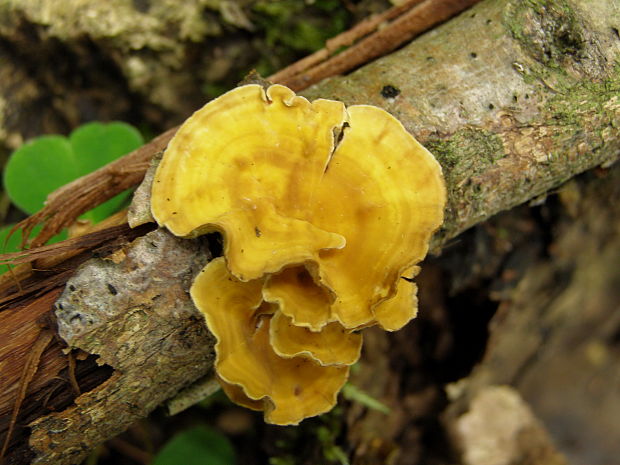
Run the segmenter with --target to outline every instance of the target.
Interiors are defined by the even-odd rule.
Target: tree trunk
[[[610,166],[620,154],[620,67],[619,17],[614,1],[556,0],[524,2],[513,0],[487,0],[387,57],[378,60],[345,77],[331,78],[302,93],[310,98],[334,98],[349,104],[365,103],[380,106],[392,113],[436,155],[444,170],[450,196],[445,224],[434,238],[434,251],[439,251],[448,240],[497,213],[541,196],[583,171],[600,165]],[[55,281],[41,294],[12,298],[11,305],[0,313],[0,329],[12,343],[1,347],[0,362],[3,371],[0,403],[0,430],[7,431],[29,347],[47,330],[58,335],[44,350],[17,419],[18,428],[28,424],[32,430],[16,429],[6,463],[77,464],[95,445],[119,432],[209,372],[212,360],[212,339],[186,294],[193,275],[210,257],[204,241],[176,239],[163,231],[153,231],[106,256],[87,261],[70,280],[55,305],[57,324],[42,329],[36,320],[52,313],[52,305],[65,281]],[[64,346],[79,350],[77,363],[61,351]]]

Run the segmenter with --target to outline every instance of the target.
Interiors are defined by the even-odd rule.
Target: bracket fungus
[[[216,230],[224,236],[223,256],[208,263],[192,284],[191,295],[217,340],[215,368],[225,391],[238,404],[264,411],[266,422],[289,425],[331,409],[350,369],[359,357],[362,341],[360,329],[377,324],[389,332],[399,329],[415,316],[417,307],[416,288],[411,279],[420,269],[416,266],[426,255],[431,235],[442,223],[446,194],[441,169],[434,157],[407,132],[400,122],[382,109],[365,105],[345,106],[340,102],[321,99],[310,102],[282,85],[272,85],[265,91],[260,85],[246,85],[235,89],[208,103],[182,125],[166,150],[154,178],[150,205],[155,220],[174,234],[190,238]]]

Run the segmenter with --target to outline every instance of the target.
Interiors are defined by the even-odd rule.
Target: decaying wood
[[[115,374],[96,389],[81,395],[76,399],[76,404],[61,412],[43,417],[32,423],[32,448],[40,454],[32,463],[77,463],[93,445],[119,433],[178,392],[181,388],[204,375],[211,365],[213,358],[213,338],[208,332],[199,313],[192,304],[188,291],[193,277],[209,259],[209,253],[202,241],[178,239],[159,229],[139,238],[121,256],[90,260],[67,283],[65,290],[56,303],[58,335],[72,347],[80,347],[85,351],[99,356],[97,364],[113,366]],[[62,436],[63,447],[56,447],[56,440]]]
[[[445,225],[433,241],[436,249],[460,232],[498,212],[531,200],[587,169],[613,163],[620,154],[620,100],[620,70],[614,64],[620,57],[620,43],[613,31],[613,0],[591,3],[584,0],[528,2],[505,0],[485,1],[400,50],[344,77],[330,79],[303,92],[310,98],[336,98],[348,104],[369,103],[386,108],[435,153],[443,167],[449,190],[449,206]],[[22,418],[22,426],[33,421],[29,446],[37,455],[36,463],[77,463],[92,446],[118,432],[208,371],[212,344],[193,308],[181,303],[191,276],[208,258],[192,255],[202,248],[196,242],[173,239],[161,232],[153,232],[109,257],[88,262],[75,274],[58,303],[59,335],[69,346],[99,356],[101,362],[115,371],[102,385],[82,386],[78,369],[77,381],[83,393],[70,407],[48,415],[41,404]],[[109,194],[139,182],[151,157],[165,146],[174,129],[123,161],[117,162],[57,193],[36,221],[49,217],[47,235],[103,191]],[[10,325],[28,322],[23,339],[22,355],[38,329],[36,318],[48,313],[52,300],[41,294],[34,300],[12,300],[12,307],[0,313]],[[42,357],[44,364],[33,380],[27,398],[36,398],[67,363],[54,343]],[[157,246],[155,275],[136,275],[137,254],[142,256],[154,234],[166,247]],[[21,438],[8,452],[8,463],[23,463],[26,436],[23,430]],[[19,365],[18,352],[2,350],[0,362],[3,374]],[[91,192],[80,206],[76,206],[76,192]],[[3,403],[0,412],[10,412],[13,403]],[[178,250],[197,247],[185,256]],[[72,391],[69,381],[59,391]],[[59,282],[49,292],[58,292]],[[183,344],[188,333],[191,341]]]
[[[21,275],[19,281],[13,280],[15,276],[8,273],[0,278],[0,311],[20,305],[32,298],[43,296],[49,291],[63,285],[79,265],[94,256],[105,255],[153,229],[155,225],[147,225],[132,230],[126,224],[108,228],[89,234],[58,243],[33,249],[27,256],[17,252],[15,262],[30,265]],[[64,260],[58,262],[59,257]]]
[[[11,280],[9,275],[3,276],[2,289],[2,310],[0,314],[0,341],[3,341],[0,351],[0,428],[5,438],[10,425],[11,412],[19,400],[18,389],[24,373],[23,366],[34,346],[41,328],[56,327],[52,310],[67,280],[72,276],[79,265],[95,256],[115,258],[111,253],[153,229],[151,224],[131,230],[127,226],[107,229],[102,237],[98,232],[97,245],[77,254],[71,253],[71,258],[44,269],[36,265],[27,273],[27,277],[18,285]],[[24,446],[24,427],[30,422],[41,416],[40,412],[66,409],[76,397],[72,376],[76,376],[79,389],[85,393],[110,377],[110,367],[97,367],[92,359],[78,358],[74,374],[68,372],[69,361],[62,351],[67,344],[57,337],[45,350],[39,360],[36,375],[28,385],[26,400],[19,411],[12,443],[4,463],[29,463],[33,453]],[[23,445],[16,448],[15,443]]]
[[[0,453],[0,458],[4,457],[8,448],[21,406],[25,399],[28,387],[38,369],[42,353],[52,340],[53,334],[49,329],[41,329],[34,343],[31,348],[24,364],[23,371],[20,377],[19,386],[16,398],[11,415],[8,429]]]
[[[554,224],[548,257],[539,253],[540,245],[534,241],[519,249],[521,257],[514,257],[507,269],[517,276],[515,283],[498,292],[499,307],[489,324],[490,338],[483,360],[468,377],[449,389],[452,402],[443,419],[466,454],[473,458],[486,441],[509,433],[510,424],[494,431],[479,429],[475,438],[463,428],[467,413],[480,397],[502,385],[511,385],[547,427],[558,447],[570,457],[569,463],[599,465],[614,463],[620,453],[617,433],[620,429],[620,400],[617,394],[620,365],[620,349],[617,344],[620,333],[620,315],[616,309],[620,298],[620,269],[617,265],[620,257],[620,166],[608,170],[565,185],[557,196],[560,213]],[[493,461],[469,460],[467,464],[555,463],[541,453],[536,460],[515,459],[515,453],[530,454],[535,448],[516,447],[511,458],[509,447],[486,453]],[[523,431],[520,439],[527,440]]]

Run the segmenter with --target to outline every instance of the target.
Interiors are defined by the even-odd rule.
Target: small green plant
[[[79,177],[89,173],[131,151],[143,144],[142,136],[136,129],[126,123],[116,122],[106,124],[93,122],[81,126],[72,132],[69,137],[54,135],[38,137],[23,145],[11,155],[4,171],[4,186],[12,202],[27,214],[32,214],[41,209],[46,198],[49,193]],[[97,222],[116,212],[129,195],[127,191],[121,194],[90,211],[85,213],[82,218]]]
[[[342,390],[343,397],[349,401],[356,402],[372,410],[375,410],[385,414],[390,414],[390,408],[354,385],[349,383],[346,383]]]
[[[223,435],[217,431],[204,425],[200,425],[184,431],[178,434],[168,441],[155,457],[151,465],[232,465],[236,464],[234,450],[229,440]]]
[[[105,165],[142,145],[144,141],[139,131],[129,124],[119,122],[105,123],[93,122],[80,126],[67,137],[56,135],[41,136],[28,142],[12,153],[4,170],[3,180],[5,189],[12,203],[27,214],[33,214],[43,207],[46,197],[54,190]],[[118,211],[127,200],[130,193],[128,191],[118,195],[99,206],[83,214],[80,218],[96,223]],[[5,253],[18,251],[21,240],[21,232],[17,231],[6,241],[13,224],[0,228],[0,250]],[[50,242],[55,242],[66,238],[66,231],[53,238]],[[7,266],[1,266],[0,274],[7,270]]]
[[[346,29],[351,21],[351,14],[340,0],[259,0],[252,4],[251,12],[252,22],[256,24],[264,37],[264,41],[271,53],[262,55],[254,67],[261,75],[267,76],[295,59],[324,47],[326,41]],[[274,52],[278,57],[273,57]]]

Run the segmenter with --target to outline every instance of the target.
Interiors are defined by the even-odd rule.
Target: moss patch
[[[476,183],[472,184],[472,180],[479,174],[485,171],[498,160],[506,155],[502,139],[496,134],[486,130],[475,128],[467,128],[459,131],[444,140],[429,140],[424,144],[434,155],[442,166],[448,191],[448,202],[444,225],[436,235],[435,241],[441,242],[445,232],[445,226],[453,223],[458,215],[457,213],[465,204],[475,208],[484,196],[480,184]]]
[[[564,92],[557,94],[546,102],[544,110],[556,124],[582,127],[585,123],[591,127],[593,123],[599,126],[616,128],[620,127],[619,115],[620,99],[620,61],[618,61],[608,77],[600,82],[593,82],[586,79],[580,81]],[[597,114],[593,121],[592,114]]]
[[[580,73],[581,63],[587,55],[587,40],[583,25],[578,22],[574,11],[567,0],[520,0],[510,3],[504,16],[504,24],[511,34],[521,45],[528,59],[523,68],[524,80],[528,83],[540,82],[558,91],[571,86],[578,80],[566,71],[572,69]]]
[[[574,57],[582,54],[585,47],[585,39],[581,30],[581,26],[577,21],[574,12],[566,0],[528,0],[513,2],[506,11],[505,23],[514,38],[520,42],[540,63],[560,69],[567,57]]]
[[[505,156],[502,140],[497,134],[483,129],[468,128],[458,131],[447,140],[429,140],[424,144],[435,156],[443,167],[445,178],[456,178],[463,179],[465,174],[473,176],[479,172],[484,171],[487,167]]]

